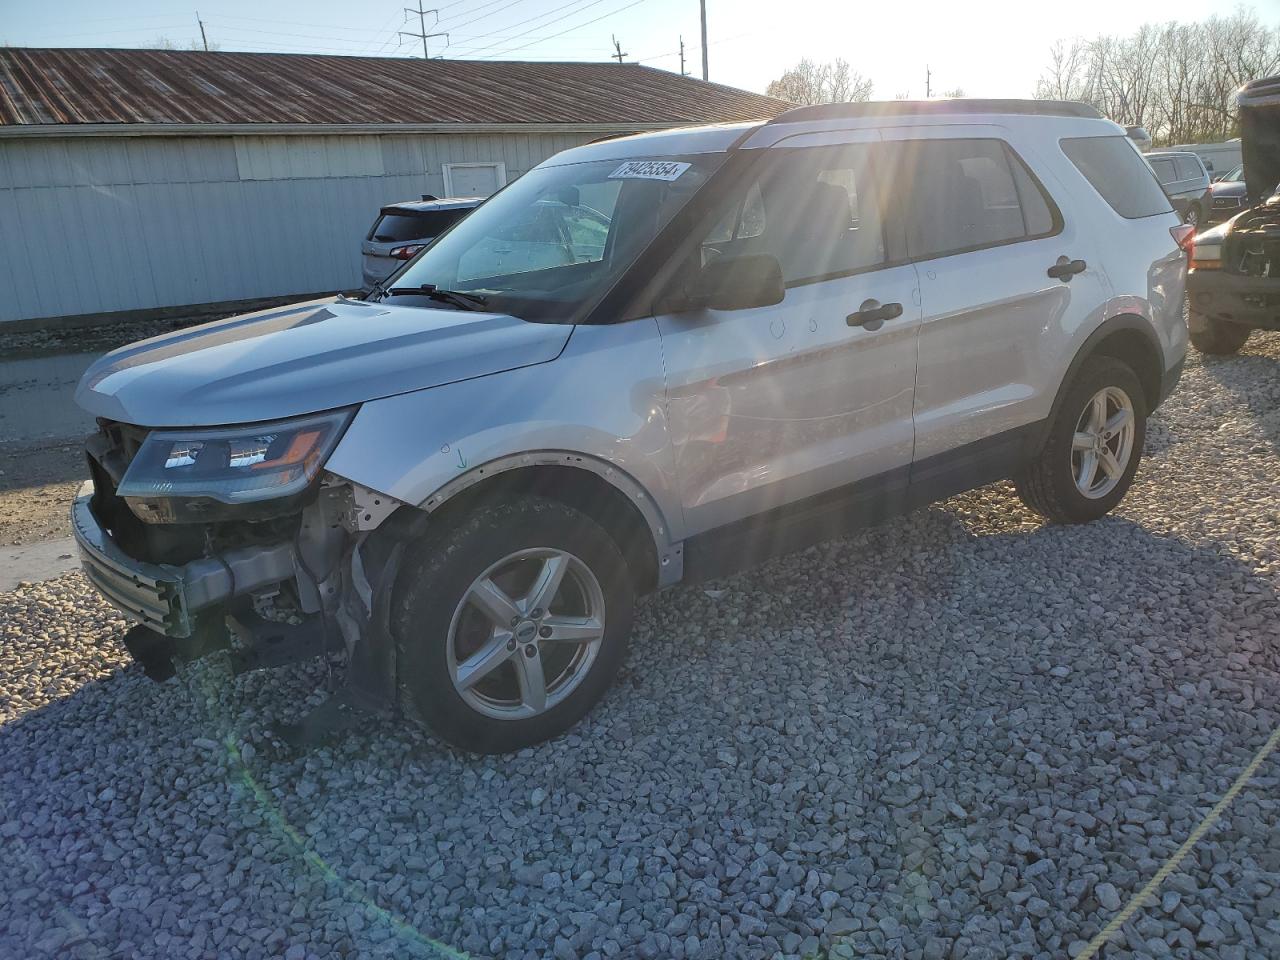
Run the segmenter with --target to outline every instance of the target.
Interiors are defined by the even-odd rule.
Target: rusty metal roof
[[[245,124],[342,125],[421,124],[673,124],[765,119],[791,106],[776,99],[635,64],[559,62],[432,60],[264,53],[62,48],[56,49],[0,48],[0,128],[98,124],[193,125]]]

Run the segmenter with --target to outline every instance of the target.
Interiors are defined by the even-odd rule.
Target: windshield
[[[413,288],[464,293],[483,299],[484,309],[539,321],[576,323],[599,299],[723,161],[722,154],[695,157],[596,161],[534,169],[489,200],[395,276],[387,293],[412,306],[416,302]],[[438,308],[441,300],[424,294],[417,303]]]

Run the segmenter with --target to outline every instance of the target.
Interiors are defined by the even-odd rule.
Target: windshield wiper
[[[395,286],[384,292],[384,296],[407,295],[425,296],[429,299],[449,304],[463,310],[474,310],[483,309],[487,303],[487,297],[463,292],[440,289],[436,285],[427,283],[417,286]]]

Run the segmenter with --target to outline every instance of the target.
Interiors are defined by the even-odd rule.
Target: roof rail
[[[1015,99],[949,98],[950,99],[874,101],[858,103],[836,103],[797,107],[773,118],[769,123],[776,124],[817,120],[991,113],[1102,118],[1102,114],[1094,107],[1083,102],[1051,100]]]

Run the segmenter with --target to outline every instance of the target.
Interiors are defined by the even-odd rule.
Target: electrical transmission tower
[[[421,39],[424,59],[429,59],[428,46],[428,40],[433,38],[444,37],[447,47],[449,36],[448,32],[428,33],[425,24],[425,14],[431,14],[435,16],[434,25],[439,22],[438,11],[434,9],[423,9],[421,5],[423,0],[419,0],[417,8],[404,8],[406,16],[406,23],[409,14],[416,14],[419,18],[420,28],[419,32],[403,31],[398,32],[400,36]]]

